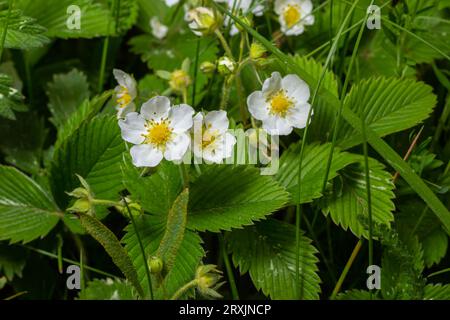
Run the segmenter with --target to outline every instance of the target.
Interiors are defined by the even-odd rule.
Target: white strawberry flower
[[[124,120],[119,120],[119,125],[121,129],[122,137],[125,141],[135,144],[130,150],[134,166],[140,167],[153,167],[158,165],[161,161],[164,158],[170,161],[177,161],[182,160],[191,143],[189,131],[193,124],[193,118],[194,110],[189,105],[183,104],[175,106],[171,106],[170,100],[166,97],[162,96],[157,96],[144,103],[141,108],[140,113],[134,112],[127,114]]]
[[[155,16],[150,19],[150,26],[152,30],[152,33],[154,37],[160,40],[165,38],[168,32],[168,27],[160,22],[159,18],[156,16]]]
[[[114,69],[113,74],[115,78],[119,85],[115,88],[117,107],[116,105],[117,115],[118,118],[123,118],[127,114],[135,111],[136,107],[135,108],[134,100],[137,94],[136,83],[135,79],[131,76],[123,71],[118,69]]]
[[[227,3],[229,9],[235,11],[235,14],[239,14],[240,10],[245,16],[251,13],[257,16],[262,16],[266,7],[262,4],[265,0],[215,0],[218,2]],[[231,18],[227,16],[224,21],[225,26],[228,26],[231,22],[230,35],[233,36],[239,33],[239,31],[235,24],[231,19]]]
[[[232,156],[233,149],[236,142],[236,138],[232,134],[228,132],[229,122],[226,111],[212,111],[205,114],[201,112],[194,117],[194,125],[193,129],[194,139],[194,144],[193,148],[194,154],[197,158],[202,158],[209,162],[216,163],[221,163],[223,159],[226,159]]]
[[[306,125],[311,106],[308,102],[310,95],[309,86],[296,75],[292,74],[288,75],[282,78],[279,72],[274,72],[271,77],[265,80],[261,91],[256,91],[249,95],[247,102],[250,113],[256,119],[262,121],[264,129],[271,135],[287,135],[291,133],[294,128],[304,128]]]
[[[174,6],[172,5],[178,4],[180,0],[165,0],[166,5],[169,7]]]
[[[281,26],[281,30],[285,35],[289,36],[294,35],[298,35],[303,33],[306,25],[310,25],[314,24],[314,17],[311,13],[313,8],[312,2],[309,0],[276,0],[274,7],[275,11],[279,17],[279,22]]]
[[[206,7],[197,7],[186,12],[185,19],[189,24],[189,27],[194,34],[198,36],[203,36],[213,34],[218,27],[221,22],[221,17],[217,14],[211,9]]]

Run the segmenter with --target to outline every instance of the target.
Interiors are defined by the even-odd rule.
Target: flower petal
[[[263,129],[267,131],[270,135],[288,135],[292,132],[293,128],[287,119],[273,116],[271,116],[264,121],[263,122]]]
[[[165,153],[164,151],[164,156],[167,160],[171,161],[175,161],[182,160],[182,159],[186,153],[190,145],[191,140],[189,135],[185,133],[180,133],[182,134],[176,134],[174,138],[168,143],[167,142]]]
[[[225,133],[223,141],[224,149],[224,157],[225,159],[231,157],[233,152],[234,147],[236,143],[236,137],[230,133],[228,132],[226,133]]]
[[[117,106],[117,118],[120,119],[124,118],[126,115],[132,112],[135,112],[136,108],[135,104],[132,101],[131,103],[123,107]]]
[[[169,116],[170,125],[175,133],[180,133],[188,131],[192,127],[193,123],[193,119],[194,109],[190,106],[185,104],[181,104],[173,107],[170,111]]]
[[[148,144],[142,144],[140,145],[136,145],[131,148],[130,153],[132,157],[133,164],[137,167],[154,167],[158,165],[161,161],[163,159],[163,155],[161,151]]]
[[[312,9],[313,9],[313,5],[311,1],[309,0],[302,0],[304,1],[300,1],[299,5],[300,5],[302,16],[306,15],[307,14],[311,13]]]
[[[311,105],[307,103],[300,103],[290,110],[286,117],[292,127],[299,128],[301,129],[305,127],[307,122],[309,112],[311,108]]]
[[[212,111],[208,113],[205,117],[204,121],[207,128],[211,127],[212,130],[216,130],[220,133],[224,133],[228,130],[229,122],[226,111],[221,110],[219,111]]]
[[[262,91],[256,91],[249,95],[247,99],[247,103],[249,111],[254,118],[258,120],[262,120],[266,119],[269,115],[269,111],[267,107],[267,103]]]
[[[281,76],[279,72],[273,72],[270,78],[266,79],[263,84],[262,91],[264,95],[264,97],[267,97],[281,89],[281,80],[282,80]]]
[[[120,119],[118,123],[121,130],[121,134],[123,139],[128,142],[135,144],[140,144],[145,140],[144,136],[147,132],[145,125],[146,123],[145,119],[142,116],[135,112],[131,112],[126,115],[125,119]]]
[[[134,78],[125,72],[119,69],[113,69],[113,74],[116,80],[119,84],[119,85],[124,87],[128,89],[129,93],[133,100],[136,96],[136,82]]]
[[[297,102],[308,102],[310,95],[310,91],[309,87],[306,82],[301,79],[296,75],[292,74],[285,76],[282,80],[282,87],[286,92],[288,96],[293,98]]]
[[[162,96],[156,96],[143,104],[141,108],[141,113],[145,119],[149,120],[153,120],[158,122],[168,117],[170,109],[170,102],[169,98]]]

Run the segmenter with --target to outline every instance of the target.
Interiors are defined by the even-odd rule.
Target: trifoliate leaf
[[[260,222],[253,226],[240,230],[235,230],[229,234],[228,240],[229,248],[232,254],[234,264],[240,268],[241,274],[248,272],[256,288],[273,299],[298,299],[300,294],[303,299],[318,299],[320,291],[320,279],[317,273],[318,269],[317,264],[319,259],[314,255],[318,252],[312,245],[310,240],[301,232],[299,249],[296,253],[296,246],[295,227],[289,224],[272,219]],[[299,269],[300,275],[300,282],[296,283],[296,257],[297,253],[300,257]]]

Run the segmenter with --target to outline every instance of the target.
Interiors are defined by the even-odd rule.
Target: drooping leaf
[[[164,273],[168,273],[172,268],[176,258],[179,249],[184,237],[187,217],[187,208],[189,197],[188,189],[185,189],[177,198],[174,202],[167,216],[167,223],[164,234],[157,251],[156,256],[162,260]]]
[[[368,208],[364,161],[361,156],[359,162],[350,165],[342,170],[338,178],[334,179],[331,194],[326,197],[322,204],[323,212],[330,215],[333,221],[345,230],[349,229],[358,237],[368,237]],[[393,201],[394,195],[393,191],[394,186],[392,181],[391,174],[384,170],[384,166],[375,159],[369,158],[369,162],[371,193],[371,200],[372,217],[374,224],[389,226],[394,219],[392,212],[395,208]]]
[[[152,275],[152,283],[154,295],[156,299],[170,298],[179,288],[194,278],[196,269],[205,253],[201,245],[203,240],[197,234],[186,229],[183,240],[178,250],[173,267],[166,276],[162,284],[159,285],[158,279]],[[158,248],[166,230],[167,222],[165,218],[160,216],[141,215],[135,218],[136,226],[144,247],[147,258],[154,256]],[[131,224],[125,228],[126,234],[122,240],[129,254],[138,273],[139,280],[146,293],[149,292],[148,282],[147,280],[144,261],[142,255],[136,235],[135,230]]]
[[[70,192],[81,184],[75,174],[82,176],[89,184],[96,198],[108,200],[117,200],[119,191],[123,188],[121,178],[120,164],[125,147],[124,142],[122,141],[116,119],[112,117],[98,117],[90,121],[85,123],[66,140],[55,152],[54,158],[50,170],[51,175],[50,180],[52,191],[58,203],[61,207],[66,208],[69,202],[69,198],[66,192]]]
[[[321,197],[327,162],[331,148],[331,144],[326,144],[320,145],[314,144],[312,145],[307,145],[302,163],[301,192],[301,198],[300,203],[305,203],[310,202],[314,199]],[[291,194],[291,203],[295,204],[299,202],[298,197],[298,178],[300,154],[301,145],[297,143],[292,145],[284,152],[280,158],[280,166],[276,178]],[[348,153],[335,149],[333,155],[333,159],[329,173],[328,180],[333,179],[338,173],[338,171],[352,163],[357,161],[357,156],[353,154]]]
[[[258,169],[252,167],[223,165],[221,166],[209,166],[191,185],[188,212],[188,227],[195,230],[217,232],[221,230],[231,230],[231,228],[240,228],[246,225],[250,225],[282,207],[287,203],[289,195],[278,183],[268,176],[261,176]]]
[[[297,288],[300,287],[300,293],[303,299],[318,299],[320,291],[320,279],[317,273],[318,269],[318,258],[314,255],[318,252],[312,245],[309,239],[301,233],[299,252],[296,252],[295,229],[292,225],[272,219],[259,222],[254,226],[239,230],[235,230],[229,234],[228,242],[234,264],[240,268],[241,275],[248,272],[256,288],[273,299],[295,299],[299,297]],[[300,283],[296,282],[296,254],[300,256],[299,270],[300,274]]]
[[[49,98],[49,102],[48,107],[52,114],[51,120],[56,127],[60,127],[66,123],[76,111],[83,101],[89,97],[89,88],[86,76],[80,71],[74,69],[68,73],[54,75],[52,82],[48,83],[47,90],[47,95]]]
[[[92,281],[88,283],[86,288],[79,293],[79,299],[82,300],[135,300],[136,296],[132,286],[128,282],[115,279],[115,280],[108,278],[106,280],[102,280],[98,279]]]
[[[126,250],[122,246],[117,238],[108,228],[95,218],[87,214],[79,214],[81,224],[91,236],[99,242],[110,256],[115,264],[122,272],[138,292],[141,297],[144,297],[144,292],[139,282],[136,270]]]
[[[0,240],[10,240],[12,243],[21,241],[25,243],[46,235],[57,223],[62,215],[55,203],[50,194],[34,181],[14,168],[6,166],[0,166]]]

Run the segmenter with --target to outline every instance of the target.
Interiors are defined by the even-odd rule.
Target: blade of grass
[[[139,246],[144,262],[145,269],[149,290],[151,300],[154,300],[154,297],[152,283],[149,267],[147,261],[148,261],[146,256],[144,247],[140,236],[133,216],[126,200],[123,196],[122,198],[123,202],[124,202],[135,232],[137,240],[138,240]]]
[[[239,296],[235,280],[233,273],[233,271],[227,252],[225,242],[223,235],[220,232],[218,235],[219,239],[220,249],[222,252],[223,262],[224,262],[231,291],[233,301],[234,300],[239,300]]]
[[[35,252],[44,256],[46,256],[53,259],[58,259],[58,255],[49,252],[41,249],[36,248],[26,245],[19,245],[27,249]],[[84,269],[97,273],[97,274],[113,278],[120,279],[122,278],[120,277],[112,274],[92,267],[85,265],[84,264]],[[79,266],[81,264],[77,261],[69,259],[62,257],[62,259],[64,262]]]

